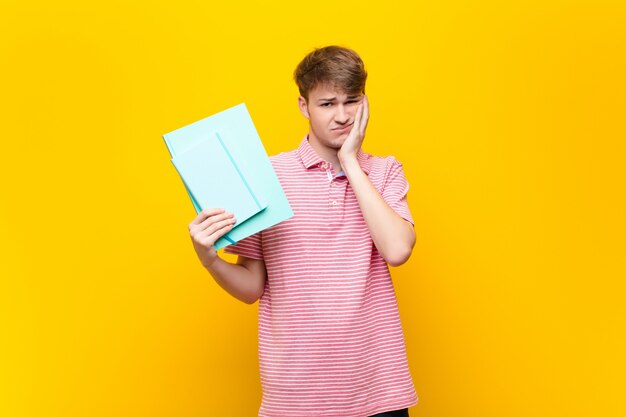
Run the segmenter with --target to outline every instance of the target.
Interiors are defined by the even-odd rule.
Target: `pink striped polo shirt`
[[[271,157],[272,164],[294,213],[292,218],[228,247],[227,252],[254,259],[264,259],[267,271],[265,290],[259,302],[259,361],[263,396],[259,417],[362,417],[386,411],[406,408],[417,403],[417,397],[408,367],[405,344],[396,299],[387,264],[375,248],[354,193],[346,177],[341,175],[336,176],[331,165],[320,158],[304,137],[298,149]],[[403,218],[413,223],[406,199],[408,187],[401,164],[394,157],[374,157],[359,150],[358,160],[361,167],[388,204]]]

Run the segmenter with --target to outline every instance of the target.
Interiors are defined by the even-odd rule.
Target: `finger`
[[[361,130],[361,134],[364,136],[367,126],[369,119],[369,104],[367,96],[364,96],[364,98],[362,102],[363,106],[362,119],[360,125]]]
[[[190,224],[189,226],[196,225],[201,223],[207,218],[214,215],[224,212],[226,210],[219,208],[208,208],[203,210],[202,210]]]
[[[234,217],[234,214],[229,212],[225,212],[223,213],[214,215],[207,218],[201,223],[196,227],[200,230],[204,230],[210,226],[211,224],[228,219]]]
[[[215,215],[208,218],[200,224],[190,226],[190,234],[193,239],[197,240],[201,238],[200,236],[205,236],[210,234],[216,229],[214,228],[209,230],[211,226],[221,221],[230,221],[234,224],[234,216],[229,213],[222,213],[224,214]]]
[[[210,233],[204,233],[200,236],[198,238],[200,242],[206,245],[213,245],[220,238],[229,232],[234,227],[234,223],[228,223],[220,222],[219,227],[215,227],[215,230]]]
[[[360,131],[360,123],[362,116],[362,103],[359,103],[354,119],[353,124],[351,131],[354,131],[355,133]]]
[[[229,218],[221,220],[217,222],[212,223],[207,227],[201,230],[197,230],[197,235],[200,239],[211,235],[222,228],[228,226],[233,225],[237,222],[234,218]]]

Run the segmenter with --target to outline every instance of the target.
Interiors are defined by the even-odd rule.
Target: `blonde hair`
[[[351,49],[338,46],[328,46],[321,48],[317,48],[310,53],[299,63],[294,72],[294,79],[299,89],[300,94],[308,101],[308,93],[321,84],[326,84],[348,94],[360,94],[365,92],[365,86],[367,75],[363,62],[357,53]]]

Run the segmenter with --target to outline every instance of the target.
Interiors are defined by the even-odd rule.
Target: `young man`
[[[239,255],[236,265],[220,259],[213,246],[215,241],[230,230],[235,220],[231,214],[219,209],[204,210],[189,225],[192,242],[200,260],[221,287],[238,299],[251,304],[259,298],[259,356],[263,396],[259,417],[335,417],[408,416],[408,408],[418,401],[408,368],[403,335],[388,265],[399,266],[409,258],[415,241],[412,218],[406,200],[408,186],[401,164],[392,157],[375,157],[361,151],[369,116],[368,100],[364,93],[367,74],[359,56],[350,49],[331,46],[314,50],[297,67],[294,76],[301,95],[298,100],[300,111],[309,121],[310,130],[297,149],[271,157],[271,161],[295,215],[291,218],[226,248],[227,252]]]

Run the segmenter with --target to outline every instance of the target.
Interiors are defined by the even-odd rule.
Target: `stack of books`
[[[246,107],[243,103],[236,106],[163,135],[174,166],[180,175],[197,213],[206,208],[222,208],[234,214],[236,222],[232,230],[215,243],[216,250],[237,242],[242,239],[292,217],[293,213]]]

